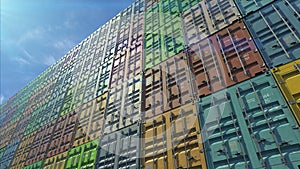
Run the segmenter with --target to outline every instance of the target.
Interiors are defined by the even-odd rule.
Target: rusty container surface
[[[152,119],[148,119],[143,125],[142,148],[142,169],[146,169],[150,168],[155,169],[183,168],[189,168],[206,169],[206,164],[204,155],[203,151],[203,146],[201,142],[201,136],[200,132],[199,123],[197,119],[197,113],[196,106],[192,103],[188,104],[188,105],[172,110],[161,115],[157,116]]]
[[[218,32],[212,36],[192,46],[189,51],[189,59],[192,72],[192,78],[195,83],[195,88],[198,92],[199,97],[205,96],[222,89],[255,76],[267,70],[265,64],[256,48],[255,44],[251,39],[249,33],[245,28],[244,23],[240,21]]]
[[[36,132],[34,132],[28,135],[23,137],[19,144],[18,148],[15,153],[14,158],[11,163],[10,166],[11,169],[17,169],[22,168],[25,164],[27,157],[28,154],[30,150],[32,142],[33,142],[36,135]]]
[[[193,100],[192,87],[190,80],[191,79],[190,74],[189,68],[187,60],[187,55],[182,52],[174,57],[172,57],[158,65],[145,71],[145,90],[144,94],[145,100],[145,117],[146,119],[162,113],[191,102]]]
[[[89,102],[85,104],[84,104],[76,110],[78,113],[78,124],[76,130],[75,139],[73,145],[73,146],[77,146],[99,138],[102,134],[102,130],[105,111],[106,107],[107,97],[107,93],[104,94]]]
[[[75,111],[73,111],[61,117],[60,116],[57,120],[57,123],[55,127],[54,131],[47,155],[47,157],[50,157],[69,150],[72,147],[74,139],[75,132],[78,122],[78,117]]]
[[[32,164],[41,160],[45,159],[47,154],[50,143],[53,135],[54,129],[56,125],[57,119],[41,127],[37,130],[36,135],[32,144],[28,155],[25,164],[26,166]]]

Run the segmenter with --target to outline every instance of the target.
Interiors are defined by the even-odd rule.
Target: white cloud
[[[14,59],[20,64],[23,65],[27,64],[25,65],[29,65],[31,63],[23,58],[19,57],[18,57]]]
[[[67,39],[65,39],[63,40],[54,42],[53,44],[53,48],[54,47],[57,49],[66,49],[67,47],[67,49],[74,46],[74,44],[71,40]]]

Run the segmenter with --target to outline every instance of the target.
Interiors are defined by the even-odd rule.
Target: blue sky
[[[36,77],[43,71],[66,53],[99,27],[135,1],[133,0],[1,0],[1,43],[0,91],[0,103],[2,103]]]

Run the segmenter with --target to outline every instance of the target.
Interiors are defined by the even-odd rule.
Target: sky
[[[0,104],[16,93],[56,61],[62,57],[70,50],[98,28],[124,9],[134,2],[134,0],[1,0],[1,18],[0,22],[1,28],[0,69]]]

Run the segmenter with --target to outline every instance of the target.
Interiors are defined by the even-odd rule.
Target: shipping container
[[[96,94],[97,97],[100,96],[108,91],[109,84],[110,82],[112,67],[112,61],[108,61],[110,62],[103,63],[100,65],[98,77],[97,81]]]
[[[44,160],[43,167],[43,169],[63,169],[67,160],[67,156],[68,152],[64,152],[64,153],[59,154],[48,158]]]
[[[300,23],[299,18],[300,14],[299,9],[299,0],[279,0],[265,7],[260,10],[245,17],[245,22],[264,59],[270,68],[293,61],[300,57]]]
[[[143,41],[137,41],[139,42],[135,42],[135,44],[130,46],[131,47],[127,49],[122,51],[119,51],[114,58],[112,69],[112,72],[110,82],[110,88],[113,88],[132,78],[137,76],[142,70],[142,64],[143,50],[142,52],[143,46]]]
[[[98,140],[94,140],[96,141],[89,142],[83,145],[73,148],[69,150],[67,159],[65,167],[65,169],[75,169],[88,168],[93,169],[96,159],[97,154]]]
[[[78,124],[76,130],[74,145],[75,146],[77,146],[93,140],[97,139],[102,135],[103,125],[104,116],[106,108],[107,98],[107,93],[104,94],[89,102],[85,104],[84,104],[75,111],[78,112]]]
[[[16,127],[15,127],[14,131],[11,135],[11,141],[14,141],[12,142],[19,140],[21,140],[24,135],[24,133],[27,127],[29,121],[31,117],[31,114],[23,115],[25,114],[23,114],[18,122]]]
[[[183,50],[185,46],[184,38],[183,33],[181,21],[179,13],[179,3],[175,0],[164,0],[157,3],[150,8],[146,10],[145,19],[145,35],[144,44],[145,48],[144,50],[145,54],[144,59],[144,69],[148,69],[173,56],[177,54]]]
[[[245,16],[251,13],[253,13],[257,11],[259,9],[265,6],[274,1],[275,0],[256,0],[252,1],[246,0],[234,0],[239,10],[243,16]]]
[[[30,120],[29,120],[25,130],[24,135],[30,134],[32,132],[38,130],[41,125],[42,120],[44,115],[46,112],[45,113],[46,104],[40,106],[35,108],[31,115],[31,116]]]
[[[204,39],[208,36],[226,27],[234,22],[240,18],[240,14],[233,1],[234,0],[211,0],[207,1],[201,1],[191,8],[183,13],[181,17],[182,17],[183,26],[185,33],[186,40],[188,45],[191,45],[200,41]]]
[[[228,27],[218,32],[214,35],[191,46],[189,50],[189,62],[191,69],[195,92],[197,92],[199,97],[205,96],[227,87],[248,79],[257,75],[267,70],[267,68],[258,51],[254,43],[251,39],[249,33],[245,28],[245,26],[241,20]]]
[[[109,90],[108,97],[109,97],[106,110],[105,116],[104,133],[110,133],[117,130],[135,123],[141,120],[142,116],[142,101],[141,103],[142,95],[142,80],[143,80],[141,75],[134,78],[130,79],[122,84],[113,88]]]
[[[97,154],[97,159],[95,165],[95,169],[128,168],[140,168],[140,134],[141,130],[140,123],[137,123],[117,131],[105,135],[100,138],[99,146]]]
[[[10,169],[19,169],[24,167],[27,157],[28,154],[30,150],[32,144],[36,135],[36,132],[34,132],[28,135],[23,137],[14,155],[14,157],[10,165]]]
[[[20,142],[19,140],[15,142],[12,142],[5,147],[5,151],[3,153],[1,158],[0,159],[0,167],[1,169],[5,169],[9,168],[11,162],[14,157],[15,152]]]
[[[44,160],[42,160],[40,161],[35,163],[24,167],[23,169],[42,169]]]
[[[57,122],[54,129],[52,138],[50,141],[50,143],[47,154],[47,157],[50,157],[69,150],[71,147],[72,149],[75,134],[76,128],[78,124],[78,116],[76,112],[74,111],[71,112],[57,119]]]
[[[207,163],[209,168],[297,168],[300,164],[300,130],[293,116],[270,73],[266,73],[206,97],[200,99],[199,104],[199,117],[202,130],[202,137],[204,144]]]
[[[2,127],[0,131],[0,149],[6,146],[10,143],[11,137],[13,134],[16,128],[17,124],[18,123],[13,123]]]
[[[56,126],[57,119],[41,127],[37,130],[36,135],[32,144],[28,155],[25,164],[26,166],[37,162],[46,158],[47,153],[49,149],[50,142],[52,139],[53,134],[55,126]]]
[[[186,105],[150,119],[146,120],[143,125],[142,148],[142,163],[141,168],[144,169],[150,169],[148,168],[156,169],[183,168],[206,169],[206,165],[201,138],[199,124],[197,117],[197,113],[196,106],[192,103]]]
[[[144,93],[145,101],[145,119],[150,118],[154,116],[191,102],[193,101],[193,97],[192,88],[190,80],[191,79],[187,59],[187,55],[183,52],[167,60],[152,68],[145,71],[145,89]]]
[[[278,67],[276,67],[271,70],[277,82],[277,83],[286,99],[296,118],[298,122],[299,125],[300,123],[300,85],[299,87],[300,81],[300,59],[297,60],[282,66]]]

